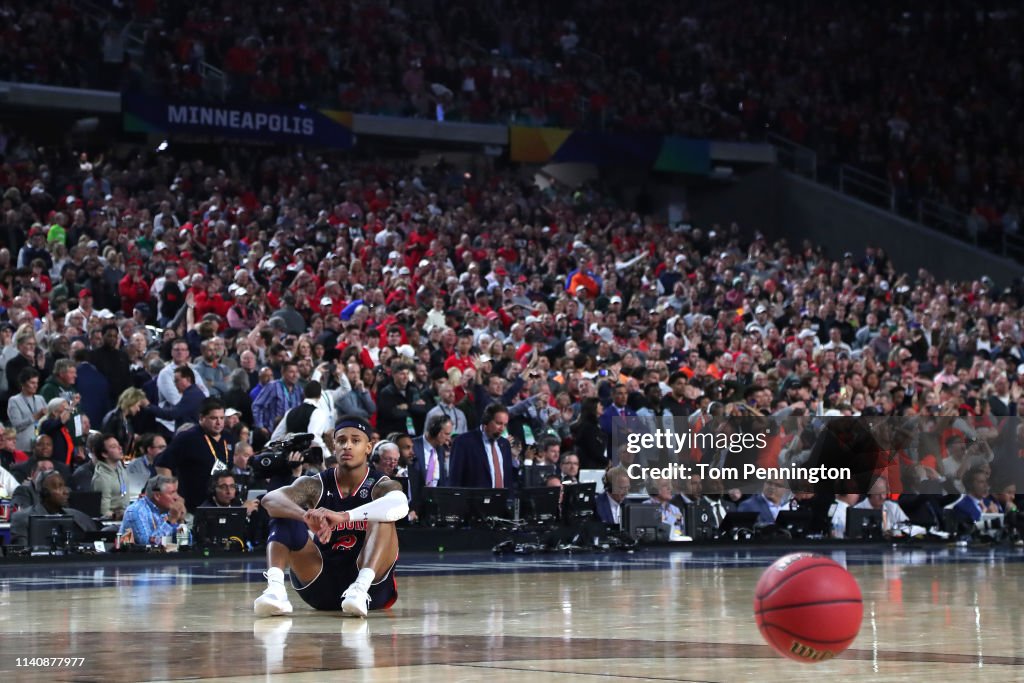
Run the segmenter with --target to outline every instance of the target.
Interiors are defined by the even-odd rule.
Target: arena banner
[[[513,126],[509,127],[509,151],[511,160],[524,163],[547,163],[551,161],[558,150],[574,131],[568,129],[536,127]]]
[[[711,144],[709,140],[703,139],[693,139],[673,136],[663,138],[653,170],[662,171],[706,175],[711,172]]]
[[[673,172],[708,174],[711,168],[710,141],[645,134],[625,134],[577,131],[565,129],[512,126],[509,130],[510,157],[512,161],[528,163],[586,163],[601,166],[621,166]]]
[[[124,128],[130,132],[153,132],[176,133],[291,144],[305,144],[326,147],[346,149],[354,145],[351,113],[331,110],[229,103],[200,103],[126,94],[122,99]]]

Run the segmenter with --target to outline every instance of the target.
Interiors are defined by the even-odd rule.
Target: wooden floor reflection
[[[835,677],[868,681],[901,681],[937,675],[957,680],[1024,680],[1024,618],[1021,613],[1024,566],[1012,557],[980,562],[910,563],[897,553],[880,564],[851,566],[865,596],[865,622],[852,648],[839,659],[808,667],[776,657],[762,642],[752,618],[752,590],[761,568],[681,562],[661,569],[399,576],[399,601],[393,609],[362,621],[310,610],[293,594],[296,613],[291,619],[254,620],[250,607],[263,582],[256,570],[185,571],[179,568],[135,573],[125,569],[111,587],[21,591],[0,581],[0,676],[4,681],[144,681],[164,680],[321,682],[326,679],[349,681],[529,681],[559,679],[578,681],[820,681]],[[16,657],[85,657],[83,667],[18,668]]]

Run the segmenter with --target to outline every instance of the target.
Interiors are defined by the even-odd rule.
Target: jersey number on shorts
[[[352,548],[356,545],[357,541],[356,537],[352,535],[346,535],[339,538],[331,547],[332,550],[348,550]]]

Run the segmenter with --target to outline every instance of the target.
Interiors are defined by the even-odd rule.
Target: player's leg
[[[304,585],[314,580],[322,569],[322,559],[319,551],[310,536],[306,524],[293,520],[271,518],[267,549],[268,571],[264,574],[268,582],[267,588],[254,603],[254,610],[257,616],[276,616],[290,614],[293,609],[288,597],[285,585],[285,572],[290,568],[296,579]]]
[[[358,577],[342,595],[342,609],[347,614],[363,617],[367,615],[371,599],[369,593],[371,586],[385,578],[394,566],[399,551],[397,531],[394,523],[380,522],[369,522],[367,527],[364,545],[357,559]]]

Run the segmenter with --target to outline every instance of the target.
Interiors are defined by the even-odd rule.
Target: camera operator
[[[310,381],[303,390],[304,401],[300,405],[287,411],[284,417],[278,424],[271,436],[271,441],[275,442],[297,434],[308,433],[313,435],[312,446],[320,448],[321,457],[332,452],[330,446],[333,439],[332,432],[332,423],[329,412],[321,405],[322,388],[318,381]]]
[[[271,491],[289,485],[303,475],[315,475],[324,468],[324,459],[320,447],[313,447],[313,435],[309,433],[297,433],[276,441],[269,442],[264,449],[251,456],[248,463],[252,473],[249,483],[249,489],[264,489]]]

